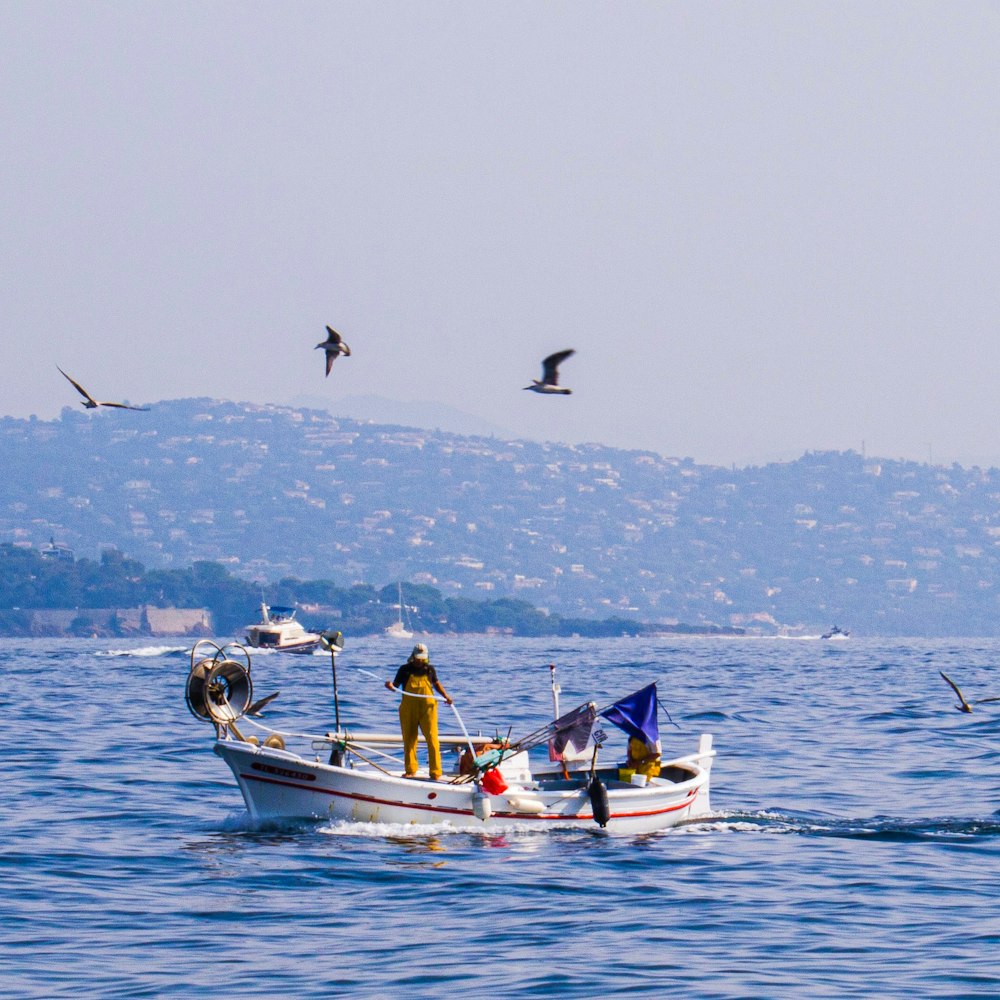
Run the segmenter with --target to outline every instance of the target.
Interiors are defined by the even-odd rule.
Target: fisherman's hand
[[[385,687],[390,690],[394,689],[392,681],[386,679],[385,683]]]

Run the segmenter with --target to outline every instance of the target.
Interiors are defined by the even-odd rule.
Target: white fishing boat
[[[336,644],[332,648],[336,727],[328,733],[312,733],[269,727],[250,717],[254,710],[249,654],[239,646],[219,647],[204,639],[192,651],[186,701],[193,714],[215,726],[215,751],[233,772],[250,816],[256,821],[297,820],[333,820],[369,823],[432,824],[479,828],[517,823],[543,829],[600,829],[616,833],[646,833],[664,829],[710,814],[710,774],[714,754],[711,735],[703,734],[693,752],[663,762],[658,776],[635,775],[621,767],[596,724],[599,715],[628,732],[620,717],[622,706],[651,689],[655,699],[655,684],[599,712],[594,703],[586,703],[521,739],[498,741],[470,734],[455,709],[460,733],[440,736],[446,773],[434,781],[422,770],[415,779],[403,777],[401,736],[393,732],[360,731],[340,722],[336,691]],[[532,761],[529,751],[538,747],[548,751],[542,761]],[[553,675],[553,702],[557,710],[559,692]]]
[[[265,649],[284,652],[309,653],[318,648],[321,634],[308,631],[295,617],[295,609],[287,607],[270,606],[262,602],[260,606],[261,610],[261,621],[246,627],[246,644],[252,648]]]
[[[403,613],[405,609],[403,602],[401,588],[401,584],[398,584],[398,601],[397,605],[398,613],[397,621],[393,623],[384,629],[385,634],[391,638],[404,639],[412,639],[414,633],[404,625],[403,618]]]

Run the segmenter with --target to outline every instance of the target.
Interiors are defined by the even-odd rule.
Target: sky
[[[5,55],[0,64],[0,318],[6,350],[0,378],[0,415],[50,419],[79,401],[57,364],[101,399],[147,403],[194,396],[277,404],[320,399],[345,416],[353,398],[384,397],[414,419],[449,407],[523,438],[645,449],[712,464],[748,466],[830,449],[948,464],[1000,465],[1000,58],[1000,4],[981,2],[545,2],[47,2],[12,0],[0,6]],[[524,391],[547,353],[575,347],[560,373],[573,396],[547,397]],[[320,343],[330,323],[354,352],[325,377]]]

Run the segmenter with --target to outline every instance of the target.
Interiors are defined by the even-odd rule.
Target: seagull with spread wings
[[[91,409],[95,409],[99,407],[108,407],[126,409],[140,411],[148,411],[150,407],[144,407],[132,406],[125,403],[97,401],[83,387],[57,366],[57,368],[60,372],[77,390],[84,397],[81,403],[85,408]]]
[[[543,371],[541,380],[532,380],[532,384],[522,388],[526,390],[544,394],[559,394],[568,395],[572,393],[572,389],[560,387],[558,368],[561,363],[576,352],[572,348],[547,356],[542,363]]]
[[[973,713],[972,704],[979,704],[1000,701],[1000,697],[994,697],[977,700],[970,704],[965,698],[957,685],[943,672],[939,671],[943,679],[949,684],[956,694],[959,699],[959,703],[956,707],[957,710],[964,713]]]
[[[272,694],[261,699],[253,703],[245,712],[246,715],[256,717],[262,715],[262,709],[279,696],[280,691],[277,691]]]
[[[329,376],[332,367],[334,362],[339,355],[350,356],[352,352],[346,342],[344,342],[340,334],[327,325],[326,328],[328,335],[327,339],[319,344],[317,344],[315,349],[324,349],[326,358],[326,376]]]

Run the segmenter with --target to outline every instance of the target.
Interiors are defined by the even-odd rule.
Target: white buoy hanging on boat
[[[528,814],[539,814],[544,811],[544,805],[539,799],[531,797],[516,797],[507,796],[507,802],[510,808],[517,812]]]
[[[484,822],[490,818],[492,811],[490,796],[483,791],[481,787],[477,785],[472,796],[472,800],[473,812],[476,818]]]

